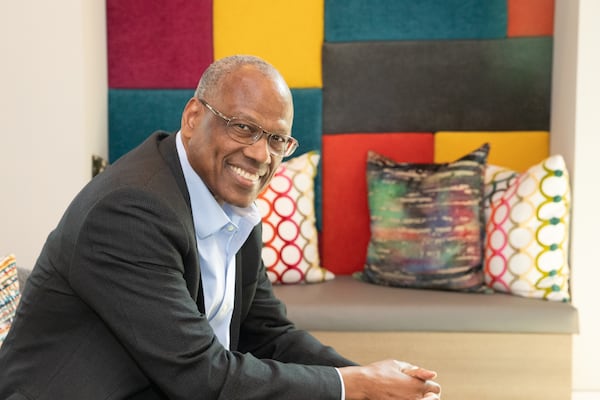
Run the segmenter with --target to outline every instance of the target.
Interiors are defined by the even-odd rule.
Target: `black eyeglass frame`
[[[291,136],[272,133],[265,130],[259,125],[255,123],[242,118],[234,117],[229,117],[224,114],[212,106],[205,99],[197,98],[201,103],[216,116],[226,122],[228,136],[240,144],[252,145],[257,142],[266,135],[269,152],[273,155],[279,157],[287,157],[294,153],[299,144],[297,140]],[[273,147],[273,143],[283,143],[283,149],[279,150],[275,147]],[[240,122],[239,126],[233,125]]]

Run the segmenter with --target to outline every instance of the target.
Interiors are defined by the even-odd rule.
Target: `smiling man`
[[[158,132],[97,176],[78,194],[47,241],[26,286],[11,330],[0,350],[0,398],[9,400],[179,399],[438,399],[440,390],[431,371],[392,360],[359,367],[289,322],[283,305],[274,296],[261,259],[261,223],[254,201],[271,179],[283,157],[291,155],[298,145],[291,135],[293,109],[291,93],[280,74],[263,60],[250,56],[234,56],[214,62],[203,75],[195,94],[183,110],[179,133]]]

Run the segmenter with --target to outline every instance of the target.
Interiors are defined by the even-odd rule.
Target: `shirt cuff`
[[[341,395],[340,399],[343,400],[345,400],[345,387],[343,378],[338,368],[334,368],[337,372],[340,379],[341,387]]]

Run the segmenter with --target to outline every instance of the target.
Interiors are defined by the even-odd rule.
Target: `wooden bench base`
[[[486,333],[424,332],[350,332],[312,331],[314,335],[323,342],[333,347],[346,357],[362,364],[389,358],[401,360],[438,371],[437,381],[443,386],[443,400],[566,400],[571,398],[571,358],[572,336],[568,334],[542,334]]]

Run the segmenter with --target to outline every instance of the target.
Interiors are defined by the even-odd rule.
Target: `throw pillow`
[[[483,179],[489,144],[484,145],[454,162],[441,164],[427,164],[399,163],[372,152],[368,156],[367,169],[368,193],[371,222],[371,239],[369,244],[366,264],[362,276],[363,280],[384,285],[414,288],[453,290],[479,290],[483,288],[482,256],[484,228],[483,209]]]
[[[0,346],[1,346],[8,333],[12,322],[14,318],[17,306],[20,299],[20,294],[18,277],[17,272],[16,259],[14,255],[9,255],[0,261]]]
[[[263,223],[263,245],[262,256],[271,282],[280,284],[303,283],[313,283],[334,279],[333,273],[321,267],[318,246],[318,237],[314,204],[314,181],[317,171],[320,155],[317,151],[312,151],[286,161],[281,164],[269,185],[262,194],[258,196],[256,203],[261,214]]]
[[[487,217],[484,276],[487,285],[495,290],[525,297],[562,301],[570,301],[568,256],[570,209],[570,191],[569,178],[563,158],[559,155],[555,155],[530,168],[522,174],[495,166],[490,166],[486,172],[486,213]]]

